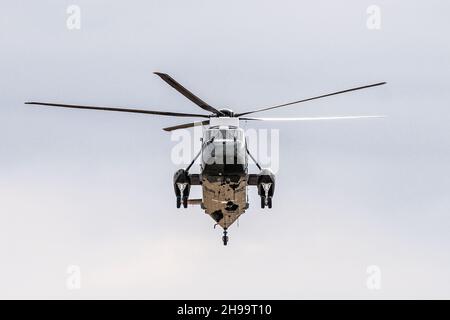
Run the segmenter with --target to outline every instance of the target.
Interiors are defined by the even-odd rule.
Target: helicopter
[[[201,126],[203,133],[201,140],[201,147],[188,166],[175,172],[173,179],[173,185],[177,208],[186,208],[190,205],[199,205],[215,222],[214,227],[219,226],[223,229],[222,241],[225,246],[229,243],[228,229],[249,207],[247,187],[256,187],[260,198],[261,208],[271,209],[275,186],[275,174],[268,168],[262,168],[255,157],[250,153],[244,131],[239,125],[241,121],[312,121],[375,118],[381,118],[385,116],[378,115],[274,118],[248,117],[252,114],[289,106],[344,93],[384,85],[386,81],[320,95],[274,106],[256,108],[248,111],[238,112],[225,108],[217,108],[207,103],[195,95],[166,73],[154,72],[160,78],[196,105],[208,113],[192,113],[161,111],[115,107],[79,105],[39,102],[26,102],[24,104],[69,108],[133,113],[188,118],[199,118],[200,120],[163,128],[166,132]],[[191,186],[202,186],[202,199],[189,199]],[[200,173],[190,173],[191,168],[201,155]],[[249,158],[254,162],[259,171],[258,173],[249,173]]]

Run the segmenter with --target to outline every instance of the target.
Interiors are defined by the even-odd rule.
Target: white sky
[[[366,29],[367,8],[373,1],[175,1],[0,1],[0,298],[446,298],[450,298],[450,201],[449,84],[450,48],[448,40],[450,3],[442,1],[377,1],[382,13],[381,30]],[[176,211],[171,175],[177,168],[169,158],[174,143],[161,128],[184,121],[169,118],[23,106],[23,101],[32,100],[195,112],[199,109],[151,73],[155,71],[166,72],[212,105],[241,111],[380,81],[389,81],[387,86],[257,114],[266,117],[386,114],[388,119],[332,122],[254,124],[254,128],[280,128],[280,163],[273,211],[259,209],[259,200],[254,189],[250,195],[250,208],[230,230],[230,246],[222,247],[220,229],[213,230],[213,221],[197,207]],[[70,31],[66,27],[66,7],[74,3],[81,7],[81,31]],[[66,289],[66,267],[77,264],[81,269],[81,290]],[[366,267],[377,264],[381,270],[381,290],[368,290]]]

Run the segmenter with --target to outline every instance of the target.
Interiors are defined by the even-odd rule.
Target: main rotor
[[[301,121],[324,120],[358,119],[361,118],[380,118],[385,116],[343,116],[321,117],[268,118],[263,118],[243,117],[251,114],[288,106],[326,97],[363,89],[384,85],[387,82],[381,82],[373,84],[351,88],[346,90],[338,91],[296,101],[273,106],[257,108],[253,110],[240,113],[234,113],[231,109],[225,108],[221,109],[217,109],[204,101],[195,95],[167,74],[158,72],[153,72],[158,76],[185,97],[205,111],[209,112],[209,114],[201,114],[161,111],[148,110],[144,109],[135,109],[119,107],[109,107],[65,104],[41,102],[25,102],[25,104],[70,108],[122,112],[146,114],[179,117],[187,117],[208,119],[208,120],[197,121],[164,128],[165,131],[171,131],[179,129],[188,128],[200,125],[202,126],[209,125],[209,119],[214,117],[238,118],[239,120],[262,121]]]

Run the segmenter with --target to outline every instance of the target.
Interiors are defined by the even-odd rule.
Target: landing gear
[[[268,208],[272,208],[272,197],[273,196],[269,195],[269,191],[272,185],[272,183],[262,183],[261,186],[262,184],[263,193],[261,196],[261,208],[265,208],[267,206]]]
[[[270,196],[266,198],[265,196],[261,196],[261,208],[265,208],[267,206],[270,210],[272,207],[272,197],[270,197]]]
[[[176,204],[177,208],[180,208],[182,203],[183,207],[183,208],[187,208],[188,206],[188,197],[184,197],[182,198],[179,196],[177,196],[176,199]]]
[[[227,246],[228,240],[229,242],[229,237],[227,235],[227,230],[225,229],[223,233],[223,237],[222,238],[224,246]]]
[[[189,187],[188,183],[176,183],[175,187],[176,189],[176,204],[177,208],[180,208],[182,203],[183,207],[183,208],[187,208],[188,204],[189,188]]]

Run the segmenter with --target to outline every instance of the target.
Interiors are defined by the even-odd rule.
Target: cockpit
[[[203,172],[210,175],[235,174],[241,174],[245,173],[247,168],[245,140],[244,133],[241,128],[228,126],[215,126],[204,130],[203,141],[204,146],[202,154],[202,162]]]
[[[242,129],[235,127],[223,127],[218,126],[214,127],[211,127],[205,130],[203,138],[204,142],[206,142],[214,138],[215,141],[227,142],[238,141],[243,141],[244,139],[244,133]]]

